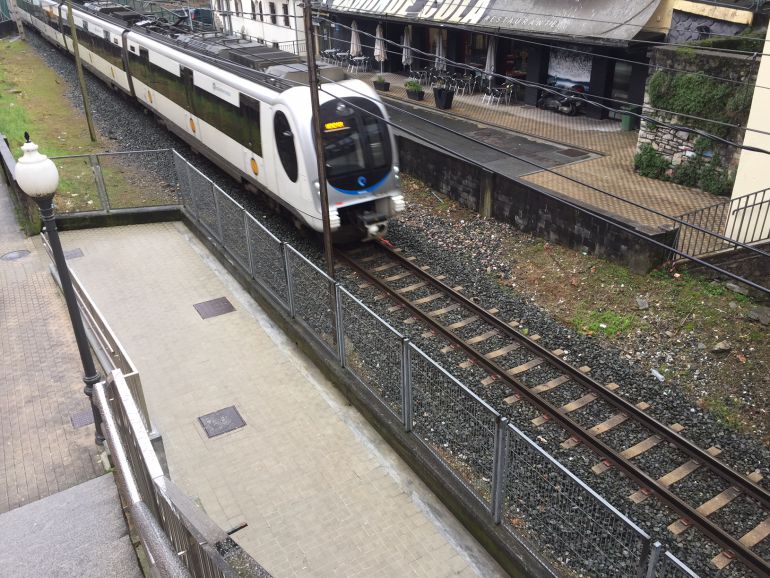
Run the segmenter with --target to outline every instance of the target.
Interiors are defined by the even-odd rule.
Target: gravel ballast
[[[478,217],[469,218],[460,225],[418,203],[410,202],[405,215],[391,223],[388,239],[407,254],[416,256],[419,263],[431,265],[431,275],[445,274],[447,286],[463,285],[465,296],[472,296],[485,308],[497,307],[500,319],[516,319],[532,334],[541,334],[544,347],[566,349],[566,360],[576,366],[590,365],[593,378],[601,383],[615,382],[621,385],[618,393],[633,403],[646,401],[652,404],[649,413],[663,423],[685,425],[684,435],[705,449],[715,444],[723,450],[720,458],[744,474],[760,467],[765,478],[763,484],[770,488],[770,450],[758,441],[727,429],[669,382],[663,383],[597,339],[586,337],[556,321],[528,298],[497,282],[511,273],[509,267],[498,261],[505,237],[513,231],[506,225]],[[692,530],[675,540],[665,528],[677,517],[661,507],[653,498],[634,506],[627,498],[636,488],[614,470],[597,477],[590,471],[598,459],[582,447],[564,451],[559,445],[565,436],[552,423],[536,429],[528,421],[538,414],[522,402],[506,408],[501,400],[510,393],[489,388],[486,393],[471,387],[606,499],[703,576],[750,576],[737,563],[718,573],[708,567],[708,561],[720,550]],[[289,219],[274,213],[256,196],[244,192],[239,185],[156,122],[140,105],[123,98],[90,75],[86,74],[96,127],[110,139],[103,142],[106,151],[174,148],[233,197],[273,233],[322,267],[322,249],[316,236],[297,231]],[[420,337],[424,330],[416,324],[404,324],[404,312],[388,312],[389,303],[370,299],[377,292],[358,289],[356,282],[340,277],[343,284],[449,371],[459,376],[456,366],[465,359],[454,351],[442,355],[440,339]],[[69,98],[76,107],[82,107],[72,60],[33,33],[28,35],[29,41],[45,61],[67,82]],[[658,461],[650,466],[658,474],[677,466],[665,450],[644,458]],[[741,500],[729,508],[730,516],[753,520],[757,517],[750,501]],[[690,482],[686,492],[695,502],[713,494],[709,484]],[[635,442],[644,435],[636,432],[630,436]],[[562,402],[561,393],[554,392],[554,398]],[[583,568],[599,567],[593,562]],[[591,415],[589,422],[600,418]]]

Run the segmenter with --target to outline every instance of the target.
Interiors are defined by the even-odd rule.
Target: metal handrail
[[[103,432],[115,465],[114,473],[119,492],[125,504],[131,519],[137,529],[141,542],[148,554],[148,560],[154,571],[153,575],[174,578],[192,578],[190,574],[174,550],[171,543],[149,508],[142,498],[112,411],[107,398],[105,381],[101,381],[94,386],[94,398],[103,420]],[[119,375],[121,370],[115,370]]]

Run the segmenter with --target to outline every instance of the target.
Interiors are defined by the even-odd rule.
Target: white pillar
[[[744,150],[741,155],[731,199],[731,209],[726,228],[725,235],[741,242],[749,242],[770,237],[770,189],[763,194],[750,197],[746,196],[770,188],[770,172],[767,168],[770,163],[770,155]],[[747,128],[770,132],[770,89],[761,87],[770,87],[770,56],[761,57]],[[755,147],[770,151],[770,135],[746,130],[744,141],[744,145]],[[764,43],[757,47],[757,53],[770,54],[770,29]]]

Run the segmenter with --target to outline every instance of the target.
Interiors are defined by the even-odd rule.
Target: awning
[[[594,0],[587,2],[556,0],[378,0],[326,0],[327,7],[333,11],[364,15],[374,18],[394,18],[449,24],[499,29],[504,32],[517,33],[527,33],[541,36],[584,37],[607,40],[630,41],[648,23],[662,0]]]

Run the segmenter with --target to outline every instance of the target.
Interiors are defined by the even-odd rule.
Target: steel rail
[[[387,246],[379,245],[391,258],[396,260],[405,268],[448,293],[449,297],[459,302],[490,325],[505,332],[524,346],[533,354],[542,358],[580,384],[601,395],[605,401],[619,410],[640,422],[653,433],[660,434],[691,458],[707,464],[725,481],[737,487],[760,503],[766,510],[770,510],[770,491],[758,485],[713,456],[683,436],[675,432],[619,395],[608,389],[587,375],[581,372],[546,348],[533,341],[497,317],[440,281],[431,276]]]
[[[681,516],[690,520],[708,537],[732,553],[746,566],[760,575],[770,574],[770,563],[747,548],[737,539],[727,533],[677,496],[666,487],[643,472],[596,436],[591,434],[566,415],[556,406],[534,393],[524,384],[506,373],[504,368],[489,360],[482,354],[414,305],[407,299],[388,287],[385,283],[354,261],[351,257],[337,250],[336,255],[350,267],[401,304],[448,340],[456,344],[475,360],[475,364],[513,387],[531,403],[553,418],[598,455],[610,456],[614,464],[641,487],[654,489],[660,498]],[[395,255],[397,260],[408,264],[408,268],[445,290],[450,298],[457,298],[475,311],[479,310],[478,306],[421,270],[396,253],[387,249],[388,253]],[[519,332],[515,332],[518,341],[524,344],[534,344]],[[570,374],[577,370],[560,360],[567,367]],[[548,358],[556,357],[548,351]],[[538,356],[542,348],[538,347]],[[484,311],[485,316],[491,315]]]

